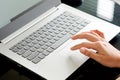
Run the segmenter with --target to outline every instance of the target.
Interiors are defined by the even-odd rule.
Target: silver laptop
[[[84,63],[89,59],[88,57],[83,55],[78,51],[71,51],[70,48],[74,45],[82,42],[86,40],[74,40],[76,41],[71,40],[71,36],[86,31],[97,29],[103,32],[104,32],[106,40],[109,41],[117,34],[120,32],[120,28],[119,27],[102,20],[74,8],[64,4],[61,4],[59,0],[42,0],[42,1],[38,6],[40,7],[32,8],[32,10],[28,10],[28,13],[24,14],[20,17],[16,18],[13,22],[9,23],[6,28],[2,28],[1,32],[7,29],[8,33],[11,31],[10,35],[5,35],[5,33],[0,34],[2,39],[1,38],[0,49],[0,54],[5,56],[24,67],[48,80],[64,80],[68,77]],[[37,12],[36,10],[40,10],[38,9],[45,11],[45,12],[36,17],[37,16],[33,16],[39,13]],[[10,27],[16,27],[21,25],[19,24],[23,25],[19,28],[12,32]],[[48,5],[49,2],[49,10],[46,9],[45,4]]]

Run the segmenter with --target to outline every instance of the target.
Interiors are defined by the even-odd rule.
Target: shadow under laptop
[[[88,61],[79,68],[70,76],[65,80],[115,80],[120,73],[120,69],[116,68],[110,68],[103,66],[95,61],[91,59],[88,60]]]

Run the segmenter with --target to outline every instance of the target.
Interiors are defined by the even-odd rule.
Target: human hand
[[[72,37],[73,40],[80,39],[86,39],[90,41],[91,42],[84,42],[76,45],[71,48],[71,50],[80,50],[80,52],[89,57],[95,60],[105,66],[110,67],[119,67],[120,69],[120,51],[119,51],[110,44],[109,43],[105,41],[104,34],[101,32],[97,30],[93,30],[89,32],[84,32],[80,34],[76,35]]]

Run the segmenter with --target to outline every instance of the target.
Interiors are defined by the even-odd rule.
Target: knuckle
[[[91,55],[89,51],[87,50],[85,50],[84,54],[85,52],[85,55],[90,57]]]
[[[96,46],[102,46],[103,42],[104,41],[97,41],[96,44]]]

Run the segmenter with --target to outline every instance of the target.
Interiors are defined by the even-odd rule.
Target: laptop
[[[71,36],[86,31],[97,29],[103,32],[104,32],[106,40],[109,41],[116,35],[120,32],[120,28],[117,26],[102,20],[86,13],[82,11],[76,9],[60,2],[60,0],[42,0],[40,3],[33,7],[29,10],[25,11],[25,13],[14,18],[11,23],[8,24],[4,27],[0,29],[0,37],[1,41],[0,46],[0,54],[5,56],[15,62],[42,77],[49,80],[64,80],[68,77],[82,65],[90,58],[82,54],[78,51],[71,51],[70,48],[74,45],[85,41],[87,40],[74,40],[76,41],[71,40]]]

